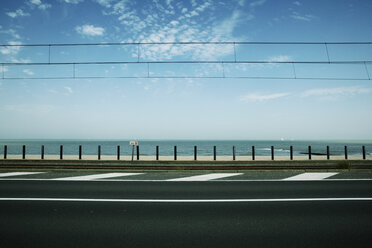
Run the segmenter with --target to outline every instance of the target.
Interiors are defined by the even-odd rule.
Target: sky
[[[0,82],[0,139],[150,139],[249,140],[372,139],[372,63],[372,45],[315,44],[311,45],[220,44],[186,45],[172,44],[150,45],[160,42],[372,42],[372,1],[366,0],[279,0],[141,0],[1,0],[0,5],[0,45],[46,44],[46,46],[29,47],[23,46],[0,46],[1,75]],[[48,44],[84,44],[89,43],[123,43],[126,45],[98,46],[48,46]],[[145,63],[161,61],[218,61],[222,62],[202,64]],[[302,61],[320,61],[324,62],[357,61],[361,64],[298,64]],[[105,64],[67,64],[86,62],[141,62],[139,63]],[[57,65],[22,65],[22,63],[49,63],[68,63]],[[239,63],[239,61],[263,61],[267,63]],[[151,43],[146,45],[137,45],[132,43]],[[21,63],[16,66],[5,63]]]

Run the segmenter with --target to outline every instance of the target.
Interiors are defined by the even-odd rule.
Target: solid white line
[[[9,172],[7,173],[0,173],[0,177],[6,177],[17,176],[28,175],[37,174],[46,173],[44,172]]]
[[[243,174],[244,173],[214,173],[210,174],[200,175],[187,177],[171,179],[165,180],[168,181],[205,181],[222,178],[235,176]]]
[[[92,180],[106,178],[121,177],[126,176],[130,176],[144,174],[142,173],[106,173],[104,174],[97,174],[82,176],[67,177],[61,178],[55,178],[51,180],[73,181],[79,181]]]
[[[98,179],[93,181],[98,182],[168,182],[173,183],[170,181],[165,180],[141,179],[109,179],[107,180],[103,179]],[[212,182],[284,182],[283,180],[284,179],[261,179],[233,180],[224,179],[220,180],[216,180]],[[0,178],[0,181],[56,181],[56,179],[49,179],[27,178]],[[332,181],[372,181],[372,179],[364,178],[360,178],[362,179],[325,179],[320,181],[323,181],[329,182]],[[305,180],[308,181],[318,181],[320,180]],[[295,180],[287,180],[286,182],[290,182]],[[73,181],[77,181],[79,180],[75,180]],[[85,181],[87,180],[83,180],[81,181]],[[173,181],[174,182],[178,182],[177,181]],[[68,181],[70,180],[65,180]]]
[[[107,199],[75,198],[0,198],[0,201],[44,201],[67,202],[128,202],[137,203],[135,202],[144,203],[211,203],[248,202],[311,202],[334,201],[372,201],[372,197],[356,197],[354,198],[285,198],[263,199]]]
[[[297,180],[301,181],[306,180],[322,180],[324,179],[335,175],[339,173],[303,173],[301,174],[287,178],[283,179],[284,180]]]

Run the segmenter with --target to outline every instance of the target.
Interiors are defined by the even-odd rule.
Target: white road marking
[[[173,182],[171,181],[164,180],[158,179],[160,180],[144,179],[97,179],[96,182],[156,182],[160,183],[167,182]],[[283,182],[283,180],[281,179],[258,179],[236,180],[231,180],[225,179],[227,180],[221,179],[223,180],[216,180],[212,182],[267,182]],[[52,179],[30,178],[28,179],[24,178],[0,178],[0,181],[50,181],[54,181],[57,179]],[[334,181],[332,182],[339,181],[372,181],[372,179],[364,178],[360,178],[362,179],[325,179],[320,181],[327,181],[329,182]]]
[[[9,172],[7,173],[0,173],[0,177],[6,177],[17,176],[28,175],[37,174],[46,173],[44,172]]]
[[[187,177],[171,179],[165,180],[168,181],[205,181],[222,178],[228,177],[235,176],[243,174],[244,173],[214,173],[210,174],[200,175]]]
[[[80,198],[0,198],[0,201],[44,201],[67,202],[128,202],[150,203],[224,203],[233,202],[231,203],[240,202],[310,202],[314,201],[318,202],[325,201],[372,201],[372,197],[356,197],[354,198],[285,198],[263,199],[102,199]]]
[[[339,173],[303,173],[301,174],[287,178],[283,179],[284,180],[293,180],[297,181],[314,180],[322,180],[324,179],[335,175]]]
[[[79,181],[92,180],[106,178],[121,177],[126,176],[130,176],[144,174],[142,173],[106,173],[104,174],[97,174],[82,176],[67,177],[61,178],[56,178],[51,180],[55,180],[72,181]]]

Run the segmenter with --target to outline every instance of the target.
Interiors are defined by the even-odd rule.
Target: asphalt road
[[[0,247],[372,247],[372,181],[312,181],[220,182],[216,181],[198,182],[102,182],[88,181],[84,182],[60,181],[0,181]]]

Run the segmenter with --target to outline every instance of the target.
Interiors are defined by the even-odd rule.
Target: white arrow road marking
[[[335,175],[339,173],[303,173],[301,174],[287,178],[283,179],[284,180],[289,180],[287,181],[295,180],[293,181],[299,180],[297,181],[314,180],[322,180],[324,179]]]
[[[0,177],[6,177],[17,176],[28,175],[37,174],[46,173],[44,172],[9,172],[7,173],[0,173]]]
[[[106,173],[104,174],[97,174],[82,176],[67,177],[61,178],[56,178],[52,180],[74,181],[80,181],[91,180],[107,178],[120,177],[127,176],[131,176],[143,174],[145,173]]]
[[[243,174],[244,173],[211,173],[213,174],[209,174],[193,176],[188,177],[178,178],[166,180],[167,181],[205,181],[222,178],[235,176]]]

